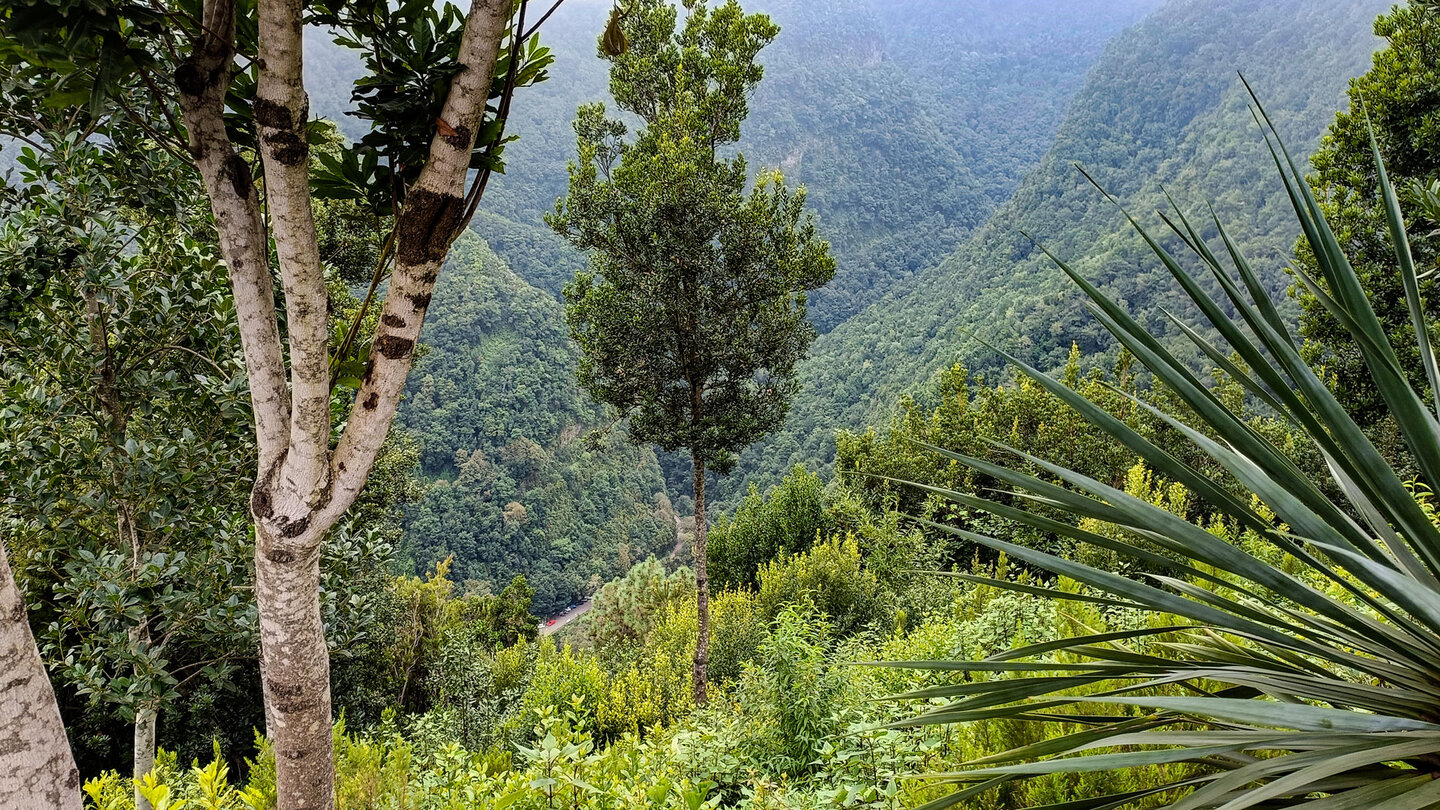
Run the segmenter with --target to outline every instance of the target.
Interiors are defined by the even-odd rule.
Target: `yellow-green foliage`
[[[951,770],[969,760],[1079,729],[1053,724],[987,720],[955,728],[885,729],[884,724],[913,714],[914,704],[875,699],[964,675],[854,666],[853,661],[972,657],[1018,643],[1108,626],[1108,619],[1083,604],[1059,612],[1037,597],[955,583],[946,608],[909,631],[840,640],[811,607],[789,607],[748,658],[757,661],[731,687],[717,692],[709,707],[696,711],[689,703],[689,656],[693,650],[694,607],[672,606],[632,664],[611,672],[593,654],[546,641],[497,652],[496,669],[528,672],[528,683],[513,746],[468,751],[417,719],[402,734],[391,724],[355,735],[340,724],[336,728],[337,803],[340,810],[552,810],[693,810],[723,806],[743,810],[817,810],[834,807],[915,808],[950,791],[912,776],[917,773]],[[153,783],[188,804],[170,810],[273,810],[274,756],[263,743],[246,784],[230,786],[221,767],[178,769],[172,756],[162,756]],[[1010,810],[1096,795],[1102,776],[1081,775],[1022,782],[960,808]],[[111,772],[86,786],[95,810],[133,810],[130,782]],[[715,605],[731,638],[744,637],[739,619],[759,616],[756,596],[733,591],[717,594]],[[1180,771],[1151,769],[1102,786],[1143,788]],[[1025,576],[1006,571],[1003,564],[984,573],[1014,580]]]
[[[808,551],[773,560],[760,568],[758,602],[760,614],[772,621],[786,605],[809,602],[825,615],[840,635],[853,633],[882,618],[885,612],[881,585],[876,576],[862,566],[858,544],[854,535],[835,536],[817,543]]]
[[[712,595],[710,605],[711,646],[709,670],[712,681],[722,685],[737,680],[746,664],[754,660],[759,645],[765,636],[768,617],[763,614],[753,593],[747,590],[724,590]],[[693,661],[697,628],[695,605],[692,601],[671,606],[647,638],[645,649],[664,653],[672,660]]]
[[[765,626],[760,608],[754,595],[748,591],[724,591],[713,596],[711,602],[711,646],[709,668],[712,679],[718,682],[729,682],[739,678],[745,664],[753,660],[761,642],[765,636]]]
[[[344,810],[547,810],[551,808],[689,810],[715,806],[708,796],[712,789],[671,759],[667,745],[628,734],[609,746],[599,746],[581,712],[569,711],[559,718],[552,710],[538,716],[532,746],[520,746],[515,756],[466,751],[453,743],[428,753],[399,736],[368,738],[347,734],[341,726],[336,733],[337,808]],[[232,785],[220,760],[184,771],[174,766],[173,756],[163,757],[155,773],[144,782],[146,794],[157,800],[156,810],[274,810],[273,770],[254,769],[249,785]],[[111,771],[85,785],[93,810],[135,810],[129,782]],[[257,784],[257,778],[270,780],[269,784]]]
[[[124,779],[112,770],[84,783],[84,791],[91,807],[97,810],[134,810],[134,792],[136,788],[155,810],[271,810],[274,806],[273,768],[268,771],[270,784],[235,785],[229,781],[229,768],[222,762],[217,745],[212,762],[203,766],[197,761],[188,769],[179,766],[173,753],[159,751],[154,769],[139,780]],[[263,776],[268,772],[258,767],[254,772]]]
[[[572,699],[577,699],[592,709],[600,704],[607,690],[609,674],[595,657],[566,644],[558,647],[548,639],[541,639],[537,644],[533,674],[525,698],[526,707],[534,710],[542,707],[569,705]]]
[[[627,655],[613,657],[610,667],[601,658],[566,645],[559,647],[546,640],[537,643],[533,671],[523,705],[533,713],[550,706],[567,706],[573,698],[581,699],[584,716],[596,735],[609,740],[627,732],[640,733],[657,725],[669,725],[693,711],[691,676],[696,634],[695,603],[686,601],[666,604],[653,621],[642,642]],[[720,685],[737,679],[744,665],[753,659],[764,634],[764,622],[758,611],[754,595],[746,591],[725,591],[715,594],[711,602],[712,651],[712,677]]]
[[[543,641],[538,645],[534,670],[523,704],[532,716],[550,707],[577,705],[576,711],[599,737],[610,740],[627,733],[638,733],[658,725],[667,725],[689,713],[693,706],[690,682],[690,657],[664,649],[646,649],[638,659],[611,672],[594,656],[566,645],[557,649],[551,642]],[[689,649],[693,656],[693,641]]]
[[[608,735],[625,732],[635,733],[659,725],[667,725],[688,713],[693,707],[690,659],[661,653],[650,655],[638,662],[634,662],[613,675],[598,711],[599,729]]]
[[[1191,495],[1184,485],[1166,481],[1155,475],[1142,461],[1138,461],[1126,471],[1124,488],[1127,493],[1181,517],[1186,517],[1192,505]],[[1132,568],[1132,560],[1113,551],[1086,544],[1078,544],[1070,555],[1076,561],[1102,570],[1126,572]],[[1112,524],[1090,518],[1082,518],[1079,522],[1079,528],[1099,535],[1134,543],[1136,538],[1122,533]]]
[[[1056,604],[1045,598],[934,576],[934,607],[910,628],[843,636],[815,605],[834,572],[864,578],[854,540],[833,538],[808,552],[771,565],[762,576],[762,591],[719,591],[712,600],[713,662],[727,673],[707,708],[691,704],[690,666],[694,651],[695,609],[689,600],[668,603],[638,645],[621,656],[605,656],[545,639],[496,650],[476,688],[515,695],[514,704],[489,719],[501,727],[467,749],[442,711],[404,718],[392,713],[380,726],[358,734],[336,724],[336,803],[341,810],[553,810],[689,810],[723,807],[745,810],[819,810],[835,807],[916,808],[951,791],[913,776],[918,773],[953,770],[969,760],[1077,731],[1079,727],[1006,720],[983,721],[952,728],[887,729],[886,724],[914,714],[915,704],[878,698],[977,675],[856,666],[859,661],[981,658],[1015,645],[1140,624],[1140,617],[1079,603]],[[209,767],[179,768],[165,755],[146,788],[173,810],[274,810],[274,755],[262,741],[245,784],[229,785],[217,758]],[[1095,795],[1102,787],[1139,789],[1183,772],[1154,768],[1102,783],[1099,775],[1062,776],[1015,783],[960,808],[987,810],[1033,807]],[[133,810],[131,782],[111,772],[86,785],[95,810]],[[1031,573],[1014,569],[1003,559],[974,572],[1002,580],[1031,583]],[[765,599],[780,606],[775,621],[766,616]],[[427,592],[437,584],[415,581],[416,591]],[[1072,591],[1076,585],[1060,581],[1047,586]]]

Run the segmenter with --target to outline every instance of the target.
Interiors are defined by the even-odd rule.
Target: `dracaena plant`
[[[907,724],[946,724],[997,716],[1044,723],[1063,719],[1078,731],[974,761],[943,777],[960,788],[927,808],[954,805],[1011,781],[1049,775],[1194,762],[1188,777],[1146,790],[1092,797],[1054,807],[1117,808],[1142,804],[1189,810],[1294,807],[1324,810],[1440,807],[1440,599],[1440,535],[1431,510],[1368,439],[1300,355],[1286,319],[1271,302],[1261,279],[1213,213],[1217,247],[1179,212],[1164,219],[1205,272],[1195,275],[1132,218],[1131,223],[1194,304],[1208,328],[1178,324],[1198,349],[1260,404],[1311,440],[1326,460],[1329,477],[1308,475],[1210,390],[1196,373],[1105,294],[1055,256],[1050,257],[1083,291],[1096,318],[1194,413],[1188,424],[1143,403],[1233,476],[1228,485],[1168,453],[1074,391],[1012,356],[1010,361],[1166,477],[1187,487],[1250,540],[1233,543],[1164,509],[1067,468],[1016,453],[1054,478],[1048,480],[940,448],[933,450],[999,481],[1041,511],[1011,506],[971,494],[928,488],[942,498],[1127,557],[1165,574],[1133,579],[972,531],[934,526],[1085,586],[1068,597],[1130,608],[1156,618],[1147,629],[1101,632],[1011,650],[985,660],[904,662],[895,665],[970,673],[965,682],[908,694],[942,701]],[[1332,229],[1296,164],[1261,110],[1267,142],[1322,277],[1297,277],[1355,337],[1375,386],[1394,416],[1426,482],[1440,482],[1440,383],[1400,207],[1376,148],[1378,188],[1431,391],[1414,391]]]

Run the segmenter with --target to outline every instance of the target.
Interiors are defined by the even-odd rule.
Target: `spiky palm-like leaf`
[[[1206,429],[1200,431],[1151,408],[1256,496],[1243,498],[1165,451],[1069,388],[1012,356],[1008,360],[1171,480],[1185,485],[1227,519],[1273,547],[1285,564],[1271,564],[1161,508],[1071,470],[1016,453],[1064,485],[939,448],[933,450],[998,480],[1031,502],[1119,529],[1102,535],[976,495],[924,487],[957,503],[1120,553],[1177,575],[1132,579],[988,536],[936,524],[939,528],[1090,587],[1089,597],[1180,618],[1186,626],[1085,636],[1018,649],[981,661],[904,662],[893,665],[997,675],[907,695],[951,701],[908,722],[939,725],[996,716],[1077,722],[1083,731],[984,758],[943,777],[961,784],[962,790],[930,805],[942,808],[1011,780],[1043,774],[1120,769],[1181,762],[1199,763],[1193,778],[1155,790],[1097,797],[1052,807],[1097,810],[1147,801],[1182,810],[1302,807],[1312,810],[1440,808],[1440,653],[1440,532],[1425,509],[1306,363],[1253,268],[1211,212],[1230,270],[1182,213],[1166,219],[1224,293],[1214,296],[1132,218],[1133,225],[1229,349],[1182,323],[1182,330],[1208,358],[1314,443],[1326,459],[1332,481],[1315,481],[1208,389],[1194,373],[1095,286],[1052,256],[1088,297],[1090,309],[1118,340],[1186,403]],[[1260,110],[1267,143],[1324,279],[1300,278],[1353,336],[1425,479],[1440,483],[1440,405],[1413,390],[1334,233],[1292,158]],[[1440,396],[1440,385],[1399,205],[1376,152],[1380,191],[1433,396]],[[1143,652],[1124,644],[1150,635]]]

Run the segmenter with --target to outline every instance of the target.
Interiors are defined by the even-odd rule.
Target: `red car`
[[[556,620],[555,619],[551,619],[547,621],[547,626],[552,626],[556,624]]]

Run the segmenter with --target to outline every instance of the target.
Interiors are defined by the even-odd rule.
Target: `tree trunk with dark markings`
[[[303,4],[298,0],[260,0],[256,9],[259,27],[258,79],[255,117],[273,231],[267,233],[250,171],[225,133],[224,100],[233,68],[236,0],[204,0],[205,35],[176,76],[192,153],[210,199],[222,252],[229,267],[255,413],[258,461],[250,508],[256,528],[256,594],[260,624],[262,675],[268,732],[276,753],[278,810],[327,810],[334,806],[334,767],[328,650],[319,606],[319,556],[326,535],[359,495],[393,422],[440,268],[463,224],[467,174],[476,134],[481,130],[499,47],[509,25],[512,0],[473,0],[458,53],[459,71],[452,79],[440,117],[450,134],[433,137],[429,158],[408,193],[396,227],[396,261],[364,376],[342,435],[332,451],[327,299],[313,218],[306,136],[308,101],[303,84]],[[267,244],[272,235],[279,264],[287,316],[286,343],[279,337]]]
[[[319,573],[319,543],[300,537],[299,542],[277,537],[263,525],[257,526],[256,591],[262,651],[262,679],[267,735],[272,739],[277,763],[277,794],[286,798],[280,806],[298,808],[329,807],[333,801],[334,773],[329,657],[320,610]]]

